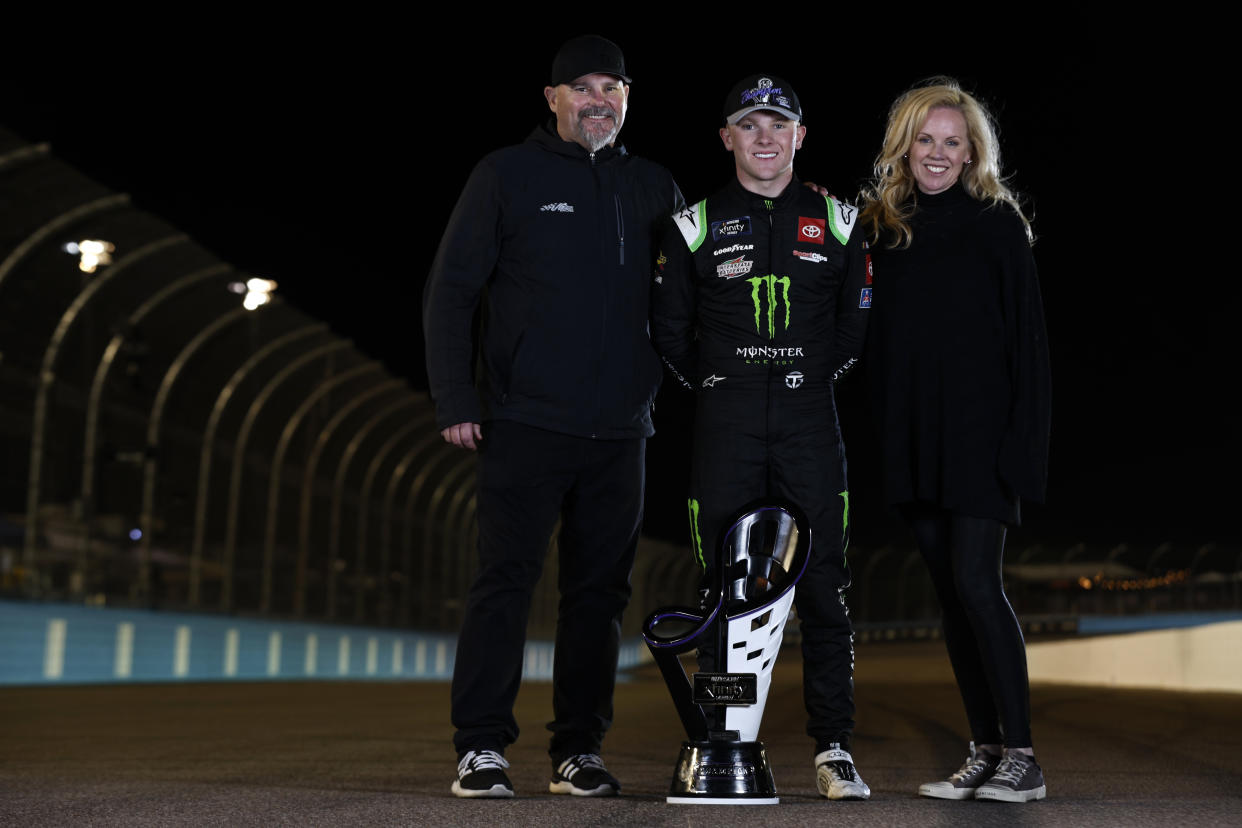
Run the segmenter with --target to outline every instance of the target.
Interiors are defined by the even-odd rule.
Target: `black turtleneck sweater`
[[[865,360],[870,381],[875,418],[882,443],[885,500],[891,505],[924,500],[957,513],[1018,524],[1020,497],[1042,502],[1046,484],[1051,392],[1046,332],[1035,264],[1021,221],[1010,207],[976,201],[958,185],[939,195],[917,194],[918,207],[911,220],[914,240],[908,249],[885,249],[885,239],[873,247],[874,295]]]

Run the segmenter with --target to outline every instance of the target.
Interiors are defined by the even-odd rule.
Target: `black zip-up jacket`
[[[794,178],[781,194],[771,199],[745,190],[735,177],[719,192],[677,214],[665,225],[653,288],[652,340],[676,378],[688,388],[762,387],[780,377],[791,390],[802,385],[828,387],[855,364],[862,351],[871,292],[863,234],[854,230],[858,211],[852,205],[818,195]]]
[[[524,143],[490,153],[474,169],[449,220],[426,284],[423,314],[428,376],[440,427],[502,418],[569,435],[608,439],[651,436],[651,406],[661,378],[660,364],[648,337],[649,277],[659,223],[685,203],[670,173],[657,164],[629,155],[622,146],[604,148],[592,154],[576,143],[562,140],[551,122],[534,130]],[[477,387],[472,379],[473,345],[472,318],[481,300],[483,307]]]

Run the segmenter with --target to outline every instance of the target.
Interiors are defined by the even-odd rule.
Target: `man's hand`
[[[825,188],[812,182],[808,181],[803,185],[822,196],[826,197],[831,195],[829,191]]]
[[[442,436],[445,441],[455,446],[475,451],[482,439],[481,426],[477,423],[460,423],[446,428],[441,431]]]

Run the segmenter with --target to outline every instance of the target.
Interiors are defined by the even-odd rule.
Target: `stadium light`
[[[90,239],[85,239],[77,242],[72,241],[65,244],[63,249],[71,255],[79,256],[79,269],[86,273],[94,273],[98,267],[111,264],[112,260],[111,255],[115,249],[113,244],[104,240]]]
[[[237,294],[243,294],[243,306],[248,310],[254,310],[270,302],[277,285],[276,281],[252,277],[244,282],[233,282],[229,284],[229,290]]]

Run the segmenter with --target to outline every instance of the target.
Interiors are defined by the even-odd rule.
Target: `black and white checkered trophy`
[[[757,738],[775,662],[793,601],[795,584],[802,575],[810,553],[810,528],[801,510],[788,501],[764,500],[747,505],[722,536],[710,594],[699,610],[682,607],[664,607],[651,614],[643,626],[644,639],[664,677],[689,740],[683,742],[666,802],[681,804],[778,804],[776,789],[763,744]],[[723,658],[724,671],[687,675],[678,656],[696,648],[714,652],[717,666]]]

